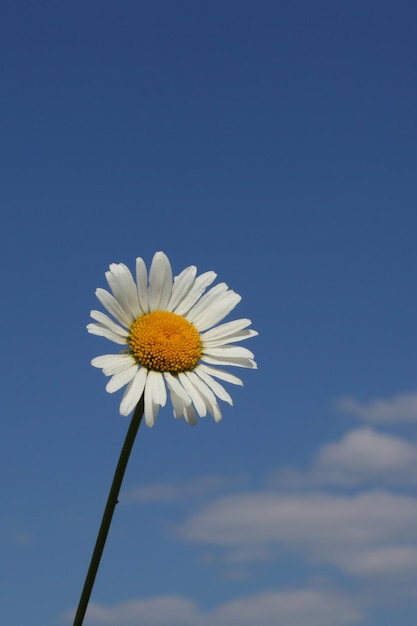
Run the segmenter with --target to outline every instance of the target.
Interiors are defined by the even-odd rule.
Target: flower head
[[[232,344],[256,335],[256,331],[248,328],[252,320],[241,319],[219,324],[242,299],[223,282],[207,290],[217,276],[213,271],[197,276],[196,266],[189,266],[173,279],[170,262],[164,252],[157,252],[153,258],[148,277],[146,266],[142,258],[136,258],[136,282],[125,264],[111,264],[105,275],[112,293],[100,288],[96,290],[96,297],[114,319],[97,310],[91,311],[91,316],[95,321],[87,326],[88,332],[102,336],[125,347],[121,353],[104,355],[94,358],[91,363],[110,378],[105,389],[111,394],[127,384],[120,406],[120,414],[129,415],[144,393],[145,419],[148,426],[154,425],[160,407],[166,404],[168,388],[176,419],[184,417],[189,424],[196,424],[196,414],[203,418],[209,412],[217,422],[221,420],[221,413],[217,398],[233,404],[230,394],[216,379],[239,385],[243,384],[239,378],[221,368],[229,365],[241,367],[257,368],[252,354],[248,349]]]

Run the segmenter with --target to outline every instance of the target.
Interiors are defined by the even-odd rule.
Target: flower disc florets
[[[195,368],[202,354],[202,343],[199,333],[191,323],[183,317],[168,311],[154,311],[136,319],[131,325],[128,340],[131,351],[138,363],[149,370],[154,370],[160,372],[169,372],[175,374],[179,372],[191,371]]]

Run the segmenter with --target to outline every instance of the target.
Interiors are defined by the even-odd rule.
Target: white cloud
[[[417,481],[417,445],[408,442],[398,437],[377,432],[370,428],[361,428],[350,431],[338,442],[324,445],[317,455],[313,472],[315,476],[329,482],[339,482],[356,483],[364,481],[375,481],[384,482],[391,481],[407,483]]]
[[[370,428],[361,428],[348,432],[339,443],[327,444],[321,450],[317,459],[317,466],[344,469],[350,472],[354,468],[361,472],[401,471],[417,464],[417,447],[397,437],[376,432]]]
[[[350,413],[368,422],[375,423],[396,423],[402,421],[417,421],[417,393],[402,393],[394,396],[390,399],[379,398],[367,403],[361,403],[351,396],[342,397],[336,403],[337,408],[341,411]]]
[[[17,546],[22,547],[27,547],[33,544],[33,540],[32,535],[28,532],[20,528],[16,528],[11,531],[9,537],[11,543]]]
[[[317,454],[310,469],[306,472],[302,472],[289,468],[277,471],[272,480],[275,485],[290,487],[299,487],[323,485],[330,485],[349,486],[372,483],[377,485],[400,484],[404,485],[415,484],[417,480],[417,445],[395,436],[375,431],[369,427],[354,429],[346,434],[338,441],[323,445]]]
[[[344,626],[350,624],[356,624],[362,621],[362,614],[349,599],[339,595],[324,591],[305,589],[275,591],[265,592],[230,602],[209,613],[201,622],[201,626],[252,626],[259,624],[263,626],[275,626],[279,624],[283,626]]]
[[[176,595],[167,595],[146,599],[136,599],[110,606],[90,602],[86,616],[89,624],[94,624],[110,626],[165,626],[169,625],[176,626],[194,626],[198,616],[197,606],[194,602],[184,597]],[[72,620],[73,612],[62,615],[62,621]]]
[[[191,480],[184,482],[177,480],[173,480],[144,485],[133,488],[129,490],[127,496],[129,500],[143,502],[171,502],[196,497],[206,496],[214,492],[245,484],[247,485],[249,479],[247,475],[243,474],[232,476],[213,475],[215,474],[197,477]]]
[[[372,491],[354,495],[334,495],[322,493],[303,494],[269,493],[250,493],[220,498],[190,516],[177,531],[184,540],[221,547],[233,551],[242,546],[262,546],[277,547],[299,555],[310,562],[329,563],[343,571],[363,575],[388,574],[394,570],[398,575],[409,572],[410,562],[401,558],[400,548],[406,543],[416,550],[414,543],[417,539],[417,499],[410,496],[395,494],[382,491]],[[380,550],[389,550],[398,557],[391,567]],[[373,566],[367,565],[360,569],[360,559],[367,552],[369,559],[373,553]]]
[[[370,606],[382,588],[387,589],[387,597],[396,598],[396,589],[404,590],[404,597],[410,598],[413,592],[407,582],[417,577],[417,497],[376,489],[370,490],[368,486],[417,484],[417,444],[364,425],[348,432],[338,440],[324,444],[317,452],[309,470],[302,472],[294,469],[278,470],[274,483],[288,490],[250,491],[219,496],[231,487],[248,487],[248,475],[227,477],[215,475],[197,477],[185,482],[174,480],[141,486],[127,492],[130,500],[145,502],[176,502],[189,498],[203,498],[181,525],[174,530],[177,537],[207,547],[207,559],[212,558],[224,568],[226,575],[248,576],[253,562],[272,561],[289,555],[306,565],[331,567],[346,575],[361,579],[361,585],[374,590],[367,597]],[[92,602],[88,612],[88,622],[98,626],[229,626],[277,626],[347,626],[363,622],[364,618],[359,601],[331,590],[306,588],[270,590],[229,601],[205,612],[192,600],[184,596],[170,595],[128,601],[111,606]],[[417,394],[399,394],[388,400],[378,399],[364,405],[349,397],[339,399],[338,407],[372,423],[392,423],[417,419]],[[322,488],[330,485],[333,492],[315,491],[307,493],[287,491],[292,487]],[[336,487],[351,487],[360,485],[369,489],[360,493],[334,493]],[[207,495],[213,499],[207,505]]]
[[[267,546],[263,545],[258,545],[250,544],[248,545],[239,545],[229,552],[227,559],[228,563],[244,563],[257,561],[264,562],[271,561],[273,557]]]
[[[412,545],[398,545],[396,546],[387,546],[380,548],[362,551],[363,552],[346,556],[344,560],[345,570],[353,574],[377,577],[384,576],[396,577],[398,574],[403,575],[407,573],[416,577],[417,571],[417,547]]]
[[[361,622],[363,617],[361,611],[348,597],[329,591],[310,589],[292,589],[280,591],[274,590],[239,598],[224,604],[208,612],[201,612],[192,600],[179,596],[163,596],[150,599],[140,599],[109,606],[91,603],[87,615],[89,624],[108,626],[211,626],[253,626],[257,624],[264,626],[276,626],[277,622],[283,626],[347,626]],[[64,621],[69,621],[72,617],[68,614],[63,617]]]

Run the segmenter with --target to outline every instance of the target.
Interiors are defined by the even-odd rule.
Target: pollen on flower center
[[[202,354],[202,343],[199,333],[191,323],[183,317],[168,311],[154,311],[137,318],[131,325],[128,340],[131,351],[138,363],[150,370],[175,373],[193,370],[197,364]]]

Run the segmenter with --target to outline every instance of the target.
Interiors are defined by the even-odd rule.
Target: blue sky
[[[224,405],[221,425],[207,417],[194,427],[173,420],[169,406],[161,410],[154,429],[140,428],[85,622],[85,626],[276,626],[415,626],[417,603],[417,240],[415,30],[417,11],[415,2],[189,0],[36,2],[4,0],[0,9],[2,225],[1,231],[3,344],[0,529],[2,594],[0,621],[11,626],[66,626],[76,608],[116,462],[129,422],[118,413],[121,394],[107,395],[103,375],[89,365],[92,357],[113,350],[113,345],[86,332],[96,287],[105,287],[104,273],[113,261],[133,266],[138,255],[149,264],[156,249],[167,252],[176,274],[192,263],[202,272],[212,270],[243,298],[232,317],[250,317],[260,336],[250,340],[260,369],[240,372],[246,386],[231,389],[235,406]]]

